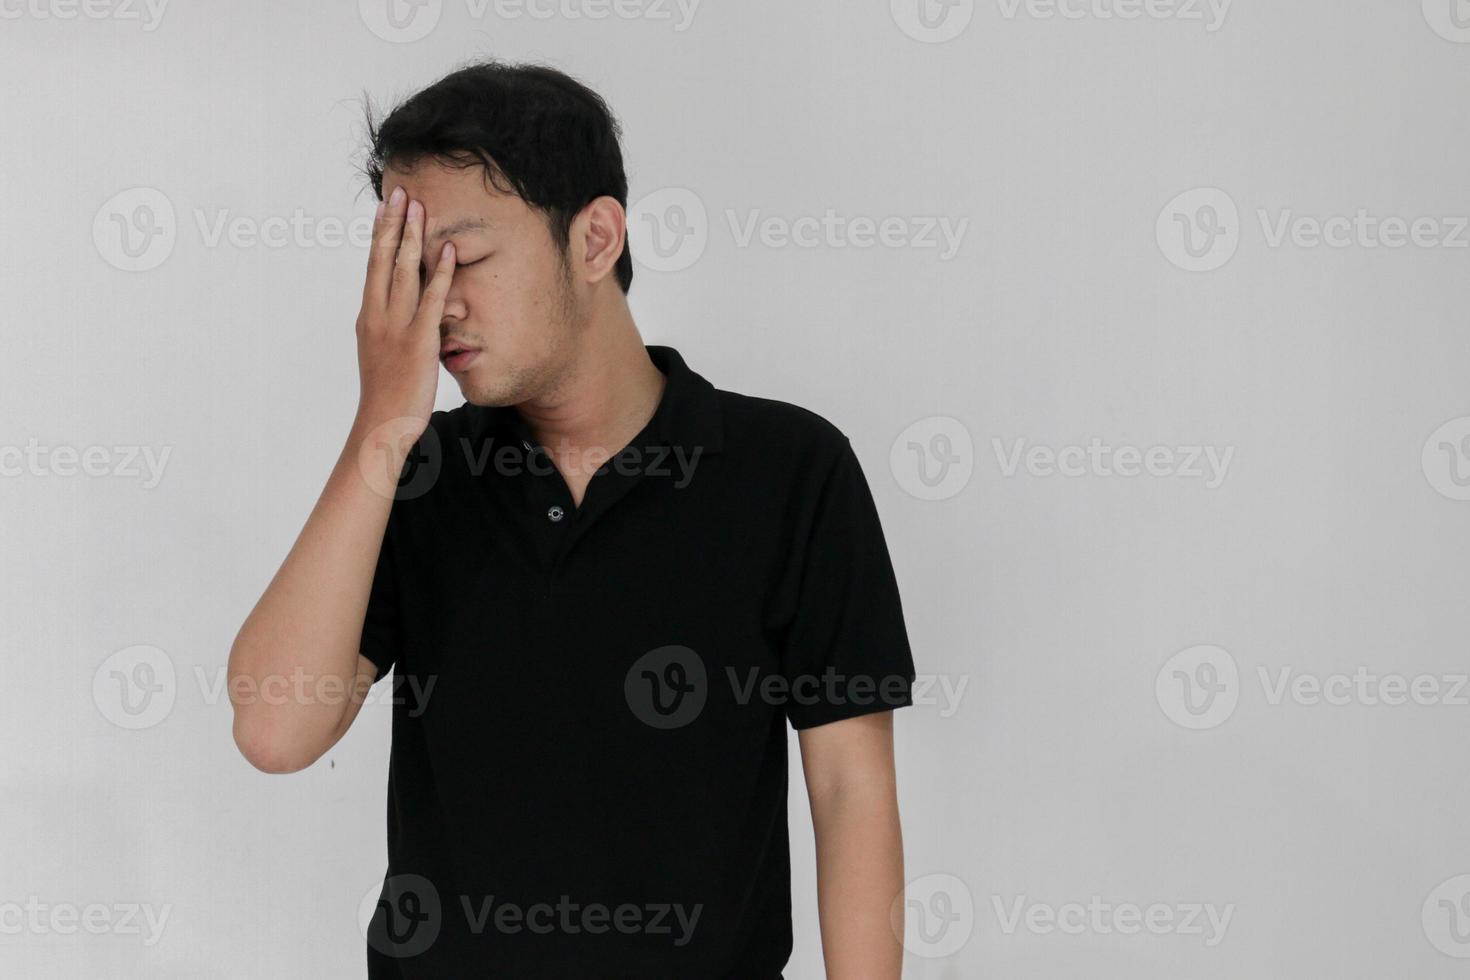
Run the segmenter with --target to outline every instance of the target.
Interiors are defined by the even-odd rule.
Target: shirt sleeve
[[[799,557],[800,575],[796,606],[782,649],[783,669],[788,687],[787,717],[797,730],[911,704],[914,667],[893,568],[869,486],[849,442],[844,438],[836,461],[826,477]]]
[[[395,565],[392,552],[392,539],[388,532],[392,526],[391,518],[381,543],[359,645],[359,652],[377,667],[377,679],[382,679],[396,662],[401,636],[401,626]]]

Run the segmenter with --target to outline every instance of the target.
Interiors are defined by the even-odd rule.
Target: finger
[[[413,200],[408,203],[402,234],[393,270],[387,305],[390,322],[400,326],[408,324],[417,309],[420,289],[420,267],[423,236],[424,208],[419,201]]]
[[[364,304],[380,309],[386,306],[389,293],[393,265],[400,239],[406,200],[404,190],[400,186],[394,188],[388,199],[380,204],[374,223],[363,296]]]
[[[446,242],[442,249],[432,277],[423,290],[414,324],[421,329],[431,329],[437,336],[447,296],[454,273],[456,257],[453,242]]]

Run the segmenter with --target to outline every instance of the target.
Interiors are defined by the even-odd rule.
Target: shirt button
[[[553,505],[547,510],[547,518],[553,522],[558,522],[562,520],[565,514],[564,509],[558,505]]]

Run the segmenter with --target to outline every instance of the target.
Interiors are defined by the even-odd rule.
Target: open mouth
[[[479,354],[479,350],[451,340],[441,346],[440,358],[446,369],[452,373],[456,373],[465,369],[475,358]]]

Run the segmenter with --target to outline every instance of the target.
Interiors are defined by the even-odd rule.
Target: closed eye
[[[491,257],[494,253],[493,252],[479,259],[466,262],[456,262],[456,268],[462,268],[478,264]],[[421,283],[426,281],[428,276],[427,267],[421,262],[419,268],[419,277]]]

